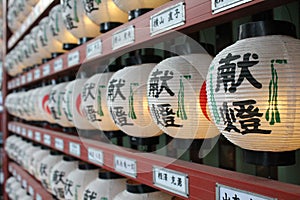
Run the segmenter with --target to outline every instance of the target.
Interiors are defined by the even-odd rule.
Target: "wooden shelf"
[[[68,135],[64,133],[41,128],[16,122],[9,122],[8,127],[10,131],[23,137],[57,150],[78,158],[83,161],[91,163],[140,182],[151,186],[185,199],[215,199],[216,195],[216,185],[219,184],[250,192],[255,193],[273,198],[282,199],[300,199],[300,186],[280,182],[268,179],[253,176],[194,163],[174,159],[164,156],[148,153],[141,152],[93,140],[81,138],[74,136]],[[187,187],[188,195],[177,194],[176,191],[168,190],[154,183],[154,169],[160,169],[163,171],[170,171],[188,177]],[[115,165],[119,157],[129,160],[128,163],[135,163],[136,177],[121,170]]]
[[[26,189],[27,192],[37,200],[48,200],[52,199],[52,195],[45,190],[40,183],[36,180],[30,175],[21,167],[15,163],[14,162],[10,162],[8,166],[9,171],[21,184],[24,189]]]
[[[187,32],[198,30],[229,21],[241,17],[275,7],[289,2],[294,0],[263,1],[265,0],[254,0],[244,4],[214,15],[212,13],[210,0],[192,0],[186,1],[178,0],[174,0],[129,22],[106,33],[76,48],[71,51],[48,62],[36,68],[13,79],[8,82],[8,89],[10,90],[25,86],[55,76],[63,71],[76,69],[84,63],[107,58],[113,55],[118,56],[130,51],[146,46],[152,43],[162,42],[168,37],[176,31]],[[171,7],[177,5],[184,2],[186,18],[185,24],[164,32],[152,36],[150,29],[150,18],[163,10]],[[134,42],[120,48],[113,49],[112,42],[114,34],[119,32],[131,26],[133,26],[135,30]],[[87,48],[100,41],[101,44],[99,49],[96,49],[95,56],[89,57],[87,55]],[[74,56],[79,56],[78,62],[74,62],[71,66],[68,62],[68,58]]]

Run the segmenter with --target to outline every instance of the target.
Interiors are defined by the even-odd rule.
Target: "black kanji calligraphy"
[[[184,125],[175,124],[175,114],[172,109],[170,104],[161,104],[157,105],[159,113],[163,121],[164,125],[164,127],[181,127]]]
[[[157,69],[157,70],[152,73],[151,75],[149,87],[149,91],[148,96],[150,96],[158,98],[161,93],[165,90],[170,96],[174,96],[175,95],[173,91],[169,88],[167,81],[171,80],[173,77],[173,72],[168,70],[164,71],[164,72]],[[160,86],[159,87],[160,80],[161,82]]]
[[[83,88],[82,93],[83,101],[88,101],[86,100],[90,97],[93,101],[95,98],[95,97],[92,92],[92,91],[95,87],[95,83],[88,83],[90,84],[85,84]]]
[[[114,79],[110,81],[108,88],[108,98],[112,101],[114,101],[119,95],[123,101],[124,100],[126,99],[124,95],[123,95],[121,91],[121,86],[122,88],[125,84],[125,80],[121,79],[117,80],[118,79]]]

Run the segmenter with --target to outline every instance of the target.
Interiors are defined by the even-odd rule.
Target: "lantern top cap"
[[[139,194],[145,193],[149,193],[157,191],[158,190],[147,185],[142,184],[131,180],[127,180],[126,186],[126,190],[130,193]]]
[[[283,35],[290,36],[296,38],[296,29],[295,25],[287,21],[273,20],[269,20],[267,21],[260,21],[252,22],[240,25],[239,28],[239,40],[245,39],[247,38],[263,36],[274,35]]]
[[[81,163],[81,161],[78,165],[78,168],[81,170],[91,170],[98,169],[98,167],[94,165],[87,163]]]
[[[73,161],[77,161],[77,159],[73,157],[65,155],[63,156],[63,160],[69,162]]]
[[[114,173],[110,171],[104,170],[100,170],[98,177],[101,179],[117,179],[124,178],[124,177],[118,174]]]

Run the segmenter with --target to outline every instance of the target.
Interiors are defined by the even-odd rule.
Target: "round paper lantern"
[[[29,35],[30,35],[30,38],[29,43],[32,53],[30,56],[30,61],[31,59],[34,63],[35,64],[40,64],[42,59],[44,56],[43,54],[39,52],[38,39],[39,39],[38,35],[39,31],[39,26],[36,26],[32,28]]]
[[[95,129],[84,116],[82,112],[81,103],[82,102],[81,93],[83,86],[86,81],[86,79],[76,79],[76,80],[69,82],[67,86],[66,87],[66,91],[64,97],[65,101],[63,104],[63,108],[67,117],[69,121],[73,122],[73,123],[75,127],[81,130],[93,130]]]
[[[21,188],[21,186],[20,182],[16,181],[17,182],[12,183],[10,189],[10,193],[9,191],[8,195],[10,199],[14,199],[15,193],[17,190]]]
[[[64,111],[62,105],[64,100],[65,90],[66,92],[66,87],[69,82],[65,82],[55,85],[51,90],[49,100],[49,108],[51,112],[52,116],[55,121],[55,122],[64,127],[73,127],[75,126],[71,123],[70,122],[64,113]]]
[[[84,8],[82,2],[81,4],[81,0],[71,0],[67,1],[61,0],[63,20],[66,28],[77,38],[81,38],[81,43],[85,41],[86,39],[93,38],[99,35],[99,26],[98,26],[87,17],[84,12]]]
[[[49,24],[50,24],[50,17],[44,17],[40,22],[38,26],[39,26],[38,37],[38,50],[42,57],[43,58],[51,59],[55,54],[60,54],[64,52],[62,43],[57,40],[53,38]]]
[[[134,182],[130,180],[128,180],[126,186],[126,190],[125,190],[117,195],[112,199],[115,200],[122,200],[126,199],[135,200],[169,200],[173,199],[173,197],[156,189],[146,185]]]
[[[100,170],[98,178],[91,182],[85,189],[83,193],[83,197],[82,200],[91,198],[98,199],[113,199],[117,194],[126,189],[126,179],[123,177],[110,171]]]
[[[82,0],[83,6],[84,6],[86,15],[92,20],[95,24],[100,25],[100,33],[104,33],[128,21],[128,14],[120,9],[121,8],[117,7],[113,0],[105,0],[99,1],[95,0],[95,1],[86,0]]]
[[[99,170],[96,166],[90,164],[84,163],[80,163],[77,169],[71,172],[67,177],[65,184],[65,189],[64,191],[65,199],[75,200],[79,199],[83,199],[83,192],[86,186],[97,177]]]
[[[49,101],[51,90],[54,86],[55,85],[47,85],[49,86],[45,86],[41,88],[40,89],[38,95],[38,108],[40,113],[42,117],[40,120],[46,121],[50,123],[55,123],[55,121],[53,117],[52,116],[51,111],[49,107]]]
[[[264,165],[282,165],[294,163],[294,151],[300,147],[299,121],[300,113],[296,108],[300,104],[300,100],[297,94],[300,83],[298,76],[300,59],[299,55],[300,45],[300,40],[295,39],[295,27],[288,22],[278,21],[262,21],[245,24],[240,26],[240,31],[239,40],[234,44],[221,51],[214,59],[209,68],[207,79],[207,90],[209,107],[215,123],[224,136],[233,143],[247,150],[245,155],[249,162]]]
[[[73,45],[76,45],[78,41],[78,38],[74,37],[67,29],[64,24],[62,14],[62,5],[59,4],[52,8],[49,14],[50,20],[49,26],[51,31],[52,37],[64,44],[64,48],[71,48],[75,46]]]
[[[56,151],[54,151],[52,150],[49,155],[42,159],[38,167],[38,176],[44,188],[48,190],[51,194],[52,193],[52,189],[50,186],[50,173],[54,165],[55,165],[60,161],[62,160],[62,154]]]
[[[38,170],[37,166],[38,162],[40,162],[42,158],[43,158],[48,155],[49,155],[50,151],[50,150],[44,147],[41,147],[40,149],[35,152],[30,156],[29,173],[33,175],[37,178],[38,178],[37,175],[37,170]]]
[[[124,11],[129,13],[129,20],[131,20],[149,11],[166,3],[170,1],[171,0],[155,0],[157,1],[149,0],[129,0],[131,1],[125,0],[113,0],[116,5],[121,9]]]
[[[15,177],[12,176],[8,178],[5,183],[5,191],[6,193],[10,193],[11,187],[12,184],[17,181]]]
[[[58,199],[63,200],[65,199],[64,193],[65,187],[66,179],[69,174],[70,173],[76,169],[78,165],[78,161],[74,158],[68,156],[64,156],[62,160],[60,161],[55,165],[53,167],[50,172],[50,186],[52,190],[51,190],[53,195],[54,194]]]
[[[156,65],[150,73],[148,80],[147,89],[148,103],[152,118],[160,128],[169,135],[176,138],[197,139],[211,138],[219,134],[217,128],[210,122],[206,98],[205,81],[203,77],[205,77],[207,73],[207,69],[212,60],[212,56],[202,53],[204,54],[194,54],[172,57],[165,60]]]
[[[40,145],[35,143],[33,144],[31,144],[33,145],[29,147],[25,150],[22,162],[22,164],[25,170],[27,170],[29,172],[30,169],[31,157],[33,154],[34,153],[40,149]]]
[[[16,191],[15,192],[15,198],[13,199],[18,200],[23,200],[23,197],[27,195],[27,191],[23,188],[21,188]]]
[[[107,103],[110,114],[116,125],[123,131],[127,134],[131,136],[145,138],[156,136],[162,134],[162,132],[151,118],[148,108],[147,95],[147,79],[155,64],[143,64],[141,65],[137,65],[124,68],[118,71],[110,78],[107,89]]]
[[[22,144],[20,144],[17,150],[17,153],[16,162],[20,164],[21,165],[23,164],[24,154],[25,154],[25,150],[31,146],[32,144],[29,142],[25,140]]]
[[[114,123],[109,113],[107,106],[106,91],[109,80],[114,73],[112,72],[108,72],[106,73],[96,74],[87,80],[84,84],[83,88],[81,92],[82,104],[82,112],[86,118],[94,127],[103,131],[115,131],[120,130]]]

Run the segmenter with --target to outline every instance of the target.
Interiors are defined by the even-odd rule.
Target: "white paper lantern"
[[[64,193],[65,187],[66,179],[69,174],[70,173],[76,169],[77,169],[78,163],[78,161],[74,158],[68,156],[64,156],[62,160],[52,167],[50,174],[50,186],[52,189],[52,194],[54,194],[58,199],[63,200],[65,199]]]
[[[69,121],[64,112],[62,105],[65,100],[64,97],[66,89],[66,87],[69,82],[66,82],[55,85],[52,89],[51,89],[49,102],[49,106],[52,116],[55,121],[55,122],[64,127],[74,127],[74,125]]]
[[[175,138],[196,139],[200,139],[211,138],[219,134],[217,128],[210,122],[206,98],[205,81],[203,77],[205,77],[207,73],[207,69],[213,58],[209,55],[204,53],[202,54],[193,54],[173,57],[165,60],[156,65],[149,75],[147,87],[147,93],[150,112],[153,119],[160,128],[166,133]]]
[[[30,60],[32,60],[34,64],[40,64],[43,57],[44,59],[45,55],[43,53],[39,52],[39,45],[38,41],[39,39],[38,35],[39,31],[39,26],[36,26],[32,28],[29,35],[30,36],[29,43],[32,53],[30,56]]]
[[[109,80],[114,73],[109,72],[107,73],[96,74],[90,78],[86,81],[81,92],[82,104],[82,112],[86,118],[94,127],[103,131],[115,131],[120,130],[114,123],[109,113],[107,106],[106,91]]]
[[[234,44],[221,51],[214,59],[210,66],[207,78],[207,88],[209,107],[215,123],[224,136],[233,143],[245,149],[253,151],[272,152],[286,152],[295,150],[300,148],[300,120],[300,112],[296,109],[300,103],[300,98],[298,94],[298,87],[300,83],[298,76],[300,71],[299,67],[300,61],[300,41],[288,35],[295,35],[295,27],[288,22],[272,21],[270,22],[255,22],[247,24],[241,26],[240,33],[240,39]]]
[[[29,173],[36,177],[38,179],[37,173],[38,167],[37,169],[37,165],[41,160],[41,159],[48,155],[49,155],[50,151],[50,150],[43,147],[41,148],[35,152],[30,156]]]
[[[27,191],[25,189],[21,188],[19,188],[15,193],[15,198],[13,199],[18,200],[23,200],[23,197],[27,195]]]
[[[152,69],[154,68],[155,64],[143,64],[134,66],[126,67],[116,72],[111,78],[108,84],[107,91],[107,103],[110,114],[114,121],[117,126],[128,135],[138,137],[146,138],[160,135],[162,132],[151,118],[148,107],[147,96],[147,79]]]
[[[38,94],[38,109],[42,118],[39,120],[43,120],[46,121],[50,123],[55,123],[55,121],[53,117],[52,116],[51,111],[48,104],[49,104],[49,101],[51,90],[54,86],[55,85],[50,85],[42,87],[41,87]]]
[[[28,99],[29,103],[28,107],[29,111],[31,120],[36,121],[38,121],[42,119],[41,113],[39,109],[38,102],[39,93],[41,89],[42,88],[36,88],[31,91],[31,94],[29,100]]]
[[[62,16],[62,5],[59,4],[52,8],[49,14],[50,20],[49,26],[53,37],[62,43],[66,43],[71,44],[69,43],[76,44],[77,44],[78,40],[78,38],[74,37],[67,29],[64,24]]]
[[[79,164],[77,169],[71,172],[67,177],[65,184],[65,189],[64,191],[65,199],[74,200],[83,199],[83,192],[86,186],[97,177],[99,170],[97,167],[89,164],[84,163],[80,163],[82,164]]]
[[[126,12],[132,12],[136,11],[140,14],[146,13],[145,12],[160,6],[170,1],[171,0],[154,0],[156,1],[150,0],[129,0],[131,1],[125,0],[113,0],[116,5],[121,9]],[[136,14],[130,13],[129,20],[133,19]]]
[[[51,151],[49,155],[42,159],[38,167],[38,176],[44,188],[50,192],[51,193],[52,193],[52,189],[50,186],[50,173],[54,165],[55,165],[60,161],[61,161],[63,157],[60,152]]]
[[[98,199],[113,199],[117,194],[126,189],[126,179],[123,177],[112,172],[101,170],[99,173],[99,177],[97,178],[89,184],[88,184],[83,193],[83,197],[82,200],[91,198]]]
[[[29,147],[25,150],[22,162],[22,164],[25,170],[27,170],[29,173],[31,161],[31,158],[33,154],[34,153],[40,149],[40,146],[37,144],[31,144],[33,145]]]
[[[37,43],[37,50],[41,58],[50,59],[51,57],[51,52],[49,48],[50,46],[50,42],[47,37],[47,27],[49,24],[49,17],[45,17],[39,22],[38,26],[37,39],[36,37]]]
[[[15,195],[15,193],[19,188],[20,190],[21,186],[20,182],[16,181],[17,182],[12,183],[10,189],[10,193],[9,191],[8,195],[10,199],[14,199]]]
[[[91,38],[95,37],[99,35],[99,26],[97,25],[93,22],[85,15],[84,10],[83,3],[82,5],[81,0],[71,0],[67,1],[61,0],[63,20],[66,28],[77,38]]]
[[[87,0],[82,0],[83,6],[84,6],[86,15],[92,20],[95,24],[100,25],[100,29],[102,33],[109,31],[109,30],[118,26],[128,21],[128,14],[120,9],[120,8],[116,6],[113,0],[103,0],[99,1],[97,0],[93,1]]]
[[[122,200],[126,199],[135,200],[171,200],[174,198],[173,197],[167,194],[150,187],[146,185],[133,182],[128,180],[127,185],[126,184],[127,189],[120,193],[112,199],[115,200]]]
[[[93,130],[95,129],[84,116],[82,112],[81,104],[82,100],[81,95],[82,88],[86,80],[87,79],[78,79],[68,83],[64,97],[65,100],[62,105],[65,113],[69,121],[74,124],[75,127],[82,130]]]

